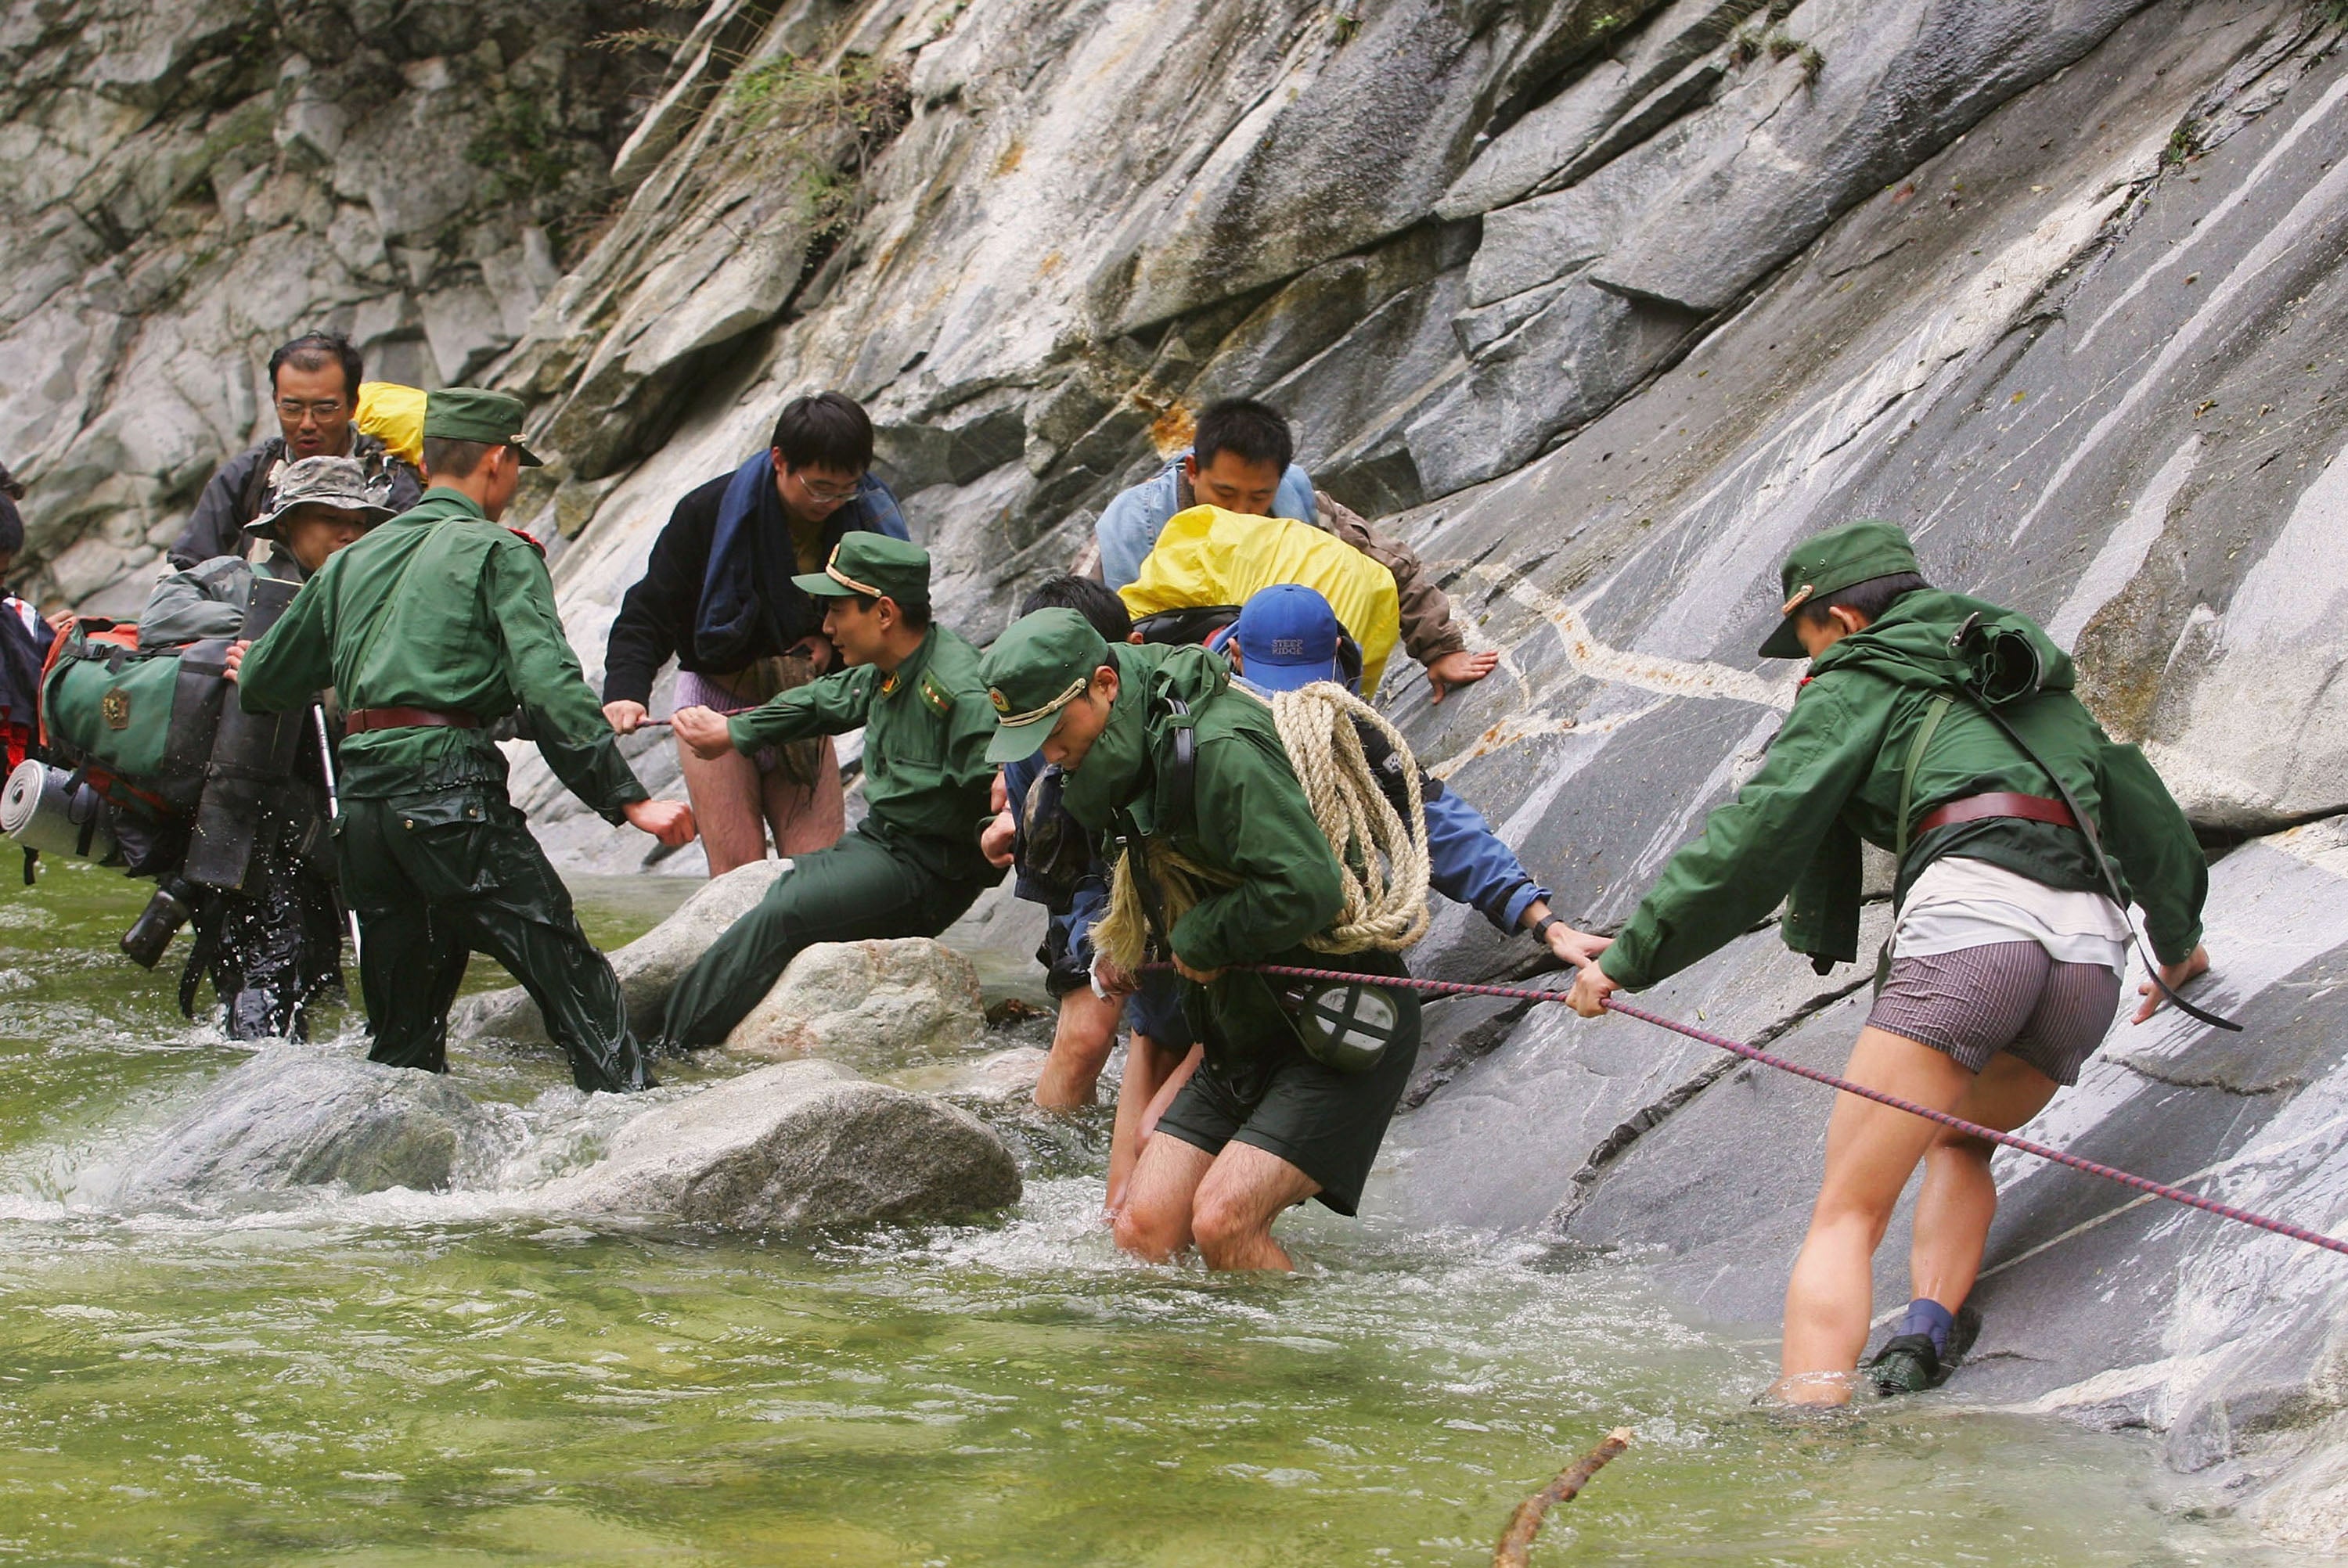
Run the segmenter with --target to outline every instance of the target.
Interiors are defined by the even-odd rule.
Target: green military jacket
[[[210,638],[233,637],[242,629],[256,577],[300,582],[304,576],[297,563],[282,552],[275,552],[265,564],[256,565],[239,556],[221,556],[161,578],[150,594],[139,622],[139,644],[141,650],[170,647]]]
[[[778,694],[758,707],[734,715],[727,724],[734,745],[746,753],[779,743],[865,729],[862,765],[869,814],[858,829],[943,877],[992,882],[1001,876],[978,848],[978,837],[990,811],[994,765],[985,759],[995,717],[980,673],[981,654],[951,629],[932,625],[917,651],[890,673],[870,664],[849,668]]]
[[[2184,815],[2137,747],[2113,743],[2074,695],[2072,661],[2028,618],[1962,595],[1922,589],[1901,598],[1865,630],[1839,640],[1817,659],[1764,764],[1730,803],[1711,814],[1699,838],[1677,852],[1601,960],[1602,971],[1627,989],[1642,989],[1687,967],[1788,904],[1780,932],[1787,946],[1825,964],[1855,959],[1860,906],[1860,841],[1890,849],[1900,843],[1900,803],[1910,753],[1940,694],[1955,694],[1976,671],[1951,643],[1970,615],[2031,642],[2043,672],[2038,694],[2000,705],[1998,712],[2054,769],[2094,822],[2123,886],[2145,910],[2147,933],[2163,963],[2184,959],[2199,941],[2208,866]],[[2057,796],[2054,784],[1966,696],[1953,695],[1918,758],[1907,808],[1910,826],[1941,803],[1993,791]],[[1931,862],[1951,853],[1984,860],[2063,890],[2105,890],[2084,835],[2070,828],[2006,817],[1943,825],[1910,840],[1895,884],[1895,904]]]
[[[1235,886],[1205,897],[1176,920],[1169,937],[1175,954],[1202,970],[1262,960],[1327,964],[1326,956],[1296,953],[1307,938],[1329,927],[1344,907],[1338,863],[1313,815],[1264,703],[1231,688],[1228,667],[1220,656],[1199,647],[1115,644],[1110,651],[1120,672],[1120,690],[1107,726],[1064,787],[1063,803],[1082,825],[1097,834],[1122,819],[1141,837],[1164,839],[1185,858],[1238,879]],[[1169,717],[1164,698],[1183,702],[1195,743],[1189,804],[1179,801],[1169,753],[1179,720]]]
[[[263,713],[300,706],[325,685],[336,688],[345,711],[402,706],[469,713],[489,724],[521,709],[548,763],[567,786],[609,821],[621,822],[625,806],[648,795],[625,762],[561,625],[546,561],[532,540],[489,521],[469,497],[434,486],[417,505],[333,555],[243,661],[239,684],[246,709]],[[481,729],[420,727],[366,732],[347,737],[339,747],[342,794],[350,798],[393,798],[506,780],[505,756]]]

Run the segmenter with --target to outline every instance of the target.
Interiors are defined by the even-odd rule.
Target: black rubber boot
[[[1941,1358],[1929,1334],[1902,1334],[1890,1338],[1867,1365],[1865,1373],[1879,1393],[1887,1397],[1922,1392],[1937,1386],[1941,1379]]]

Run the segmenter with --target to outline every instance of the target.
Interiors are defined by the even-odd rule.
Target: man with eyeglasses
[[[363,372],[362,355],[341,333],[324,331],[303,334],[280,346],[269,358],[268,372],[280,432],[229,460],[210,479],[185,528],[168,552],[173,569],[184,571],[220,556],[242,553],[247,525],[274,509],[279,480],[289,465],[315,456],[348,456],[362,465],[373,501],[395,513],[407,510],[420,499],[424,484],[413,467],[386,450],[382,439],[358,431],[354,424]]]
[[[821,571],[844,537],[863,531],[907,540],[909,533],[891,491],[870,474],[874,434],[867,413],[847,395],[829,391],[792,399],[780,412],[767,448],[685,495],[652,548],[644,576],[625,595],[611,631],[606,654],[603,711],[619,734],[630,734],[647,721],[655,680],[673,656],[678,663],[673,707],[736,714],[841,668],[841,654],[825,630],[826,605],[793,579]],[[695,751],[678,732],[678,755],[712,877],[767,856],[768,835],[782,857],[811,854],[839,842],[845,827],[845,804],[834,743],[827,733],[711,756]]]

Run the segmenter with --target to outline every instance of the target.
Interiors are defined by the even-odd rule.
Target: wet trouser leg
[[[361,917],[362,984],[376,1040],[372,1060],[444,1071],[446,1016],[472,949],[487,953],[507,968],[540,1005],[551,1037],[570,1055],[575,1082],[583,1090],[625,1091],[649,1082],[611,965],[582,932],[568,892],[516,810],[497,793],[474,790],[396,801],[348,802],[337,835],[346,889]]]
[[[937,935],[965,911],[987,884],[939,876],[860,831],[849,833],[834,847],[797,858],[752,909],[735,922],[680,980],[670,995],[663,1034],[664,1048],[673,1050],[719,1043],[758,1003],[800,949],[818,942]]]
[[[232,1039],[304,1038],[307,1000],[335,973],[340,938],[334,888],[305,866],[296,846],[276,836],[255,845],[243,889],[213,894],[199,911],[200,933],[211,939],[212,981],[224,1009],[224,1029]]]

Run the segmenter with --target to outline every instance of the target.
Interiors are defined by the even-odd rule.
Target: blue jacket
[[[1167,521],[1182,508],[1183,461],[1191,455],[1188,448],[1174,455],[1158,475],[1113,497],[1096,524],[1103,579],[1111,589],[1121,589],[1136,580]],[[1300,465],[1290,465],[1275,495],[1272,515],[1310,524],[1316,520],[1315,495],[1309,474]]]

